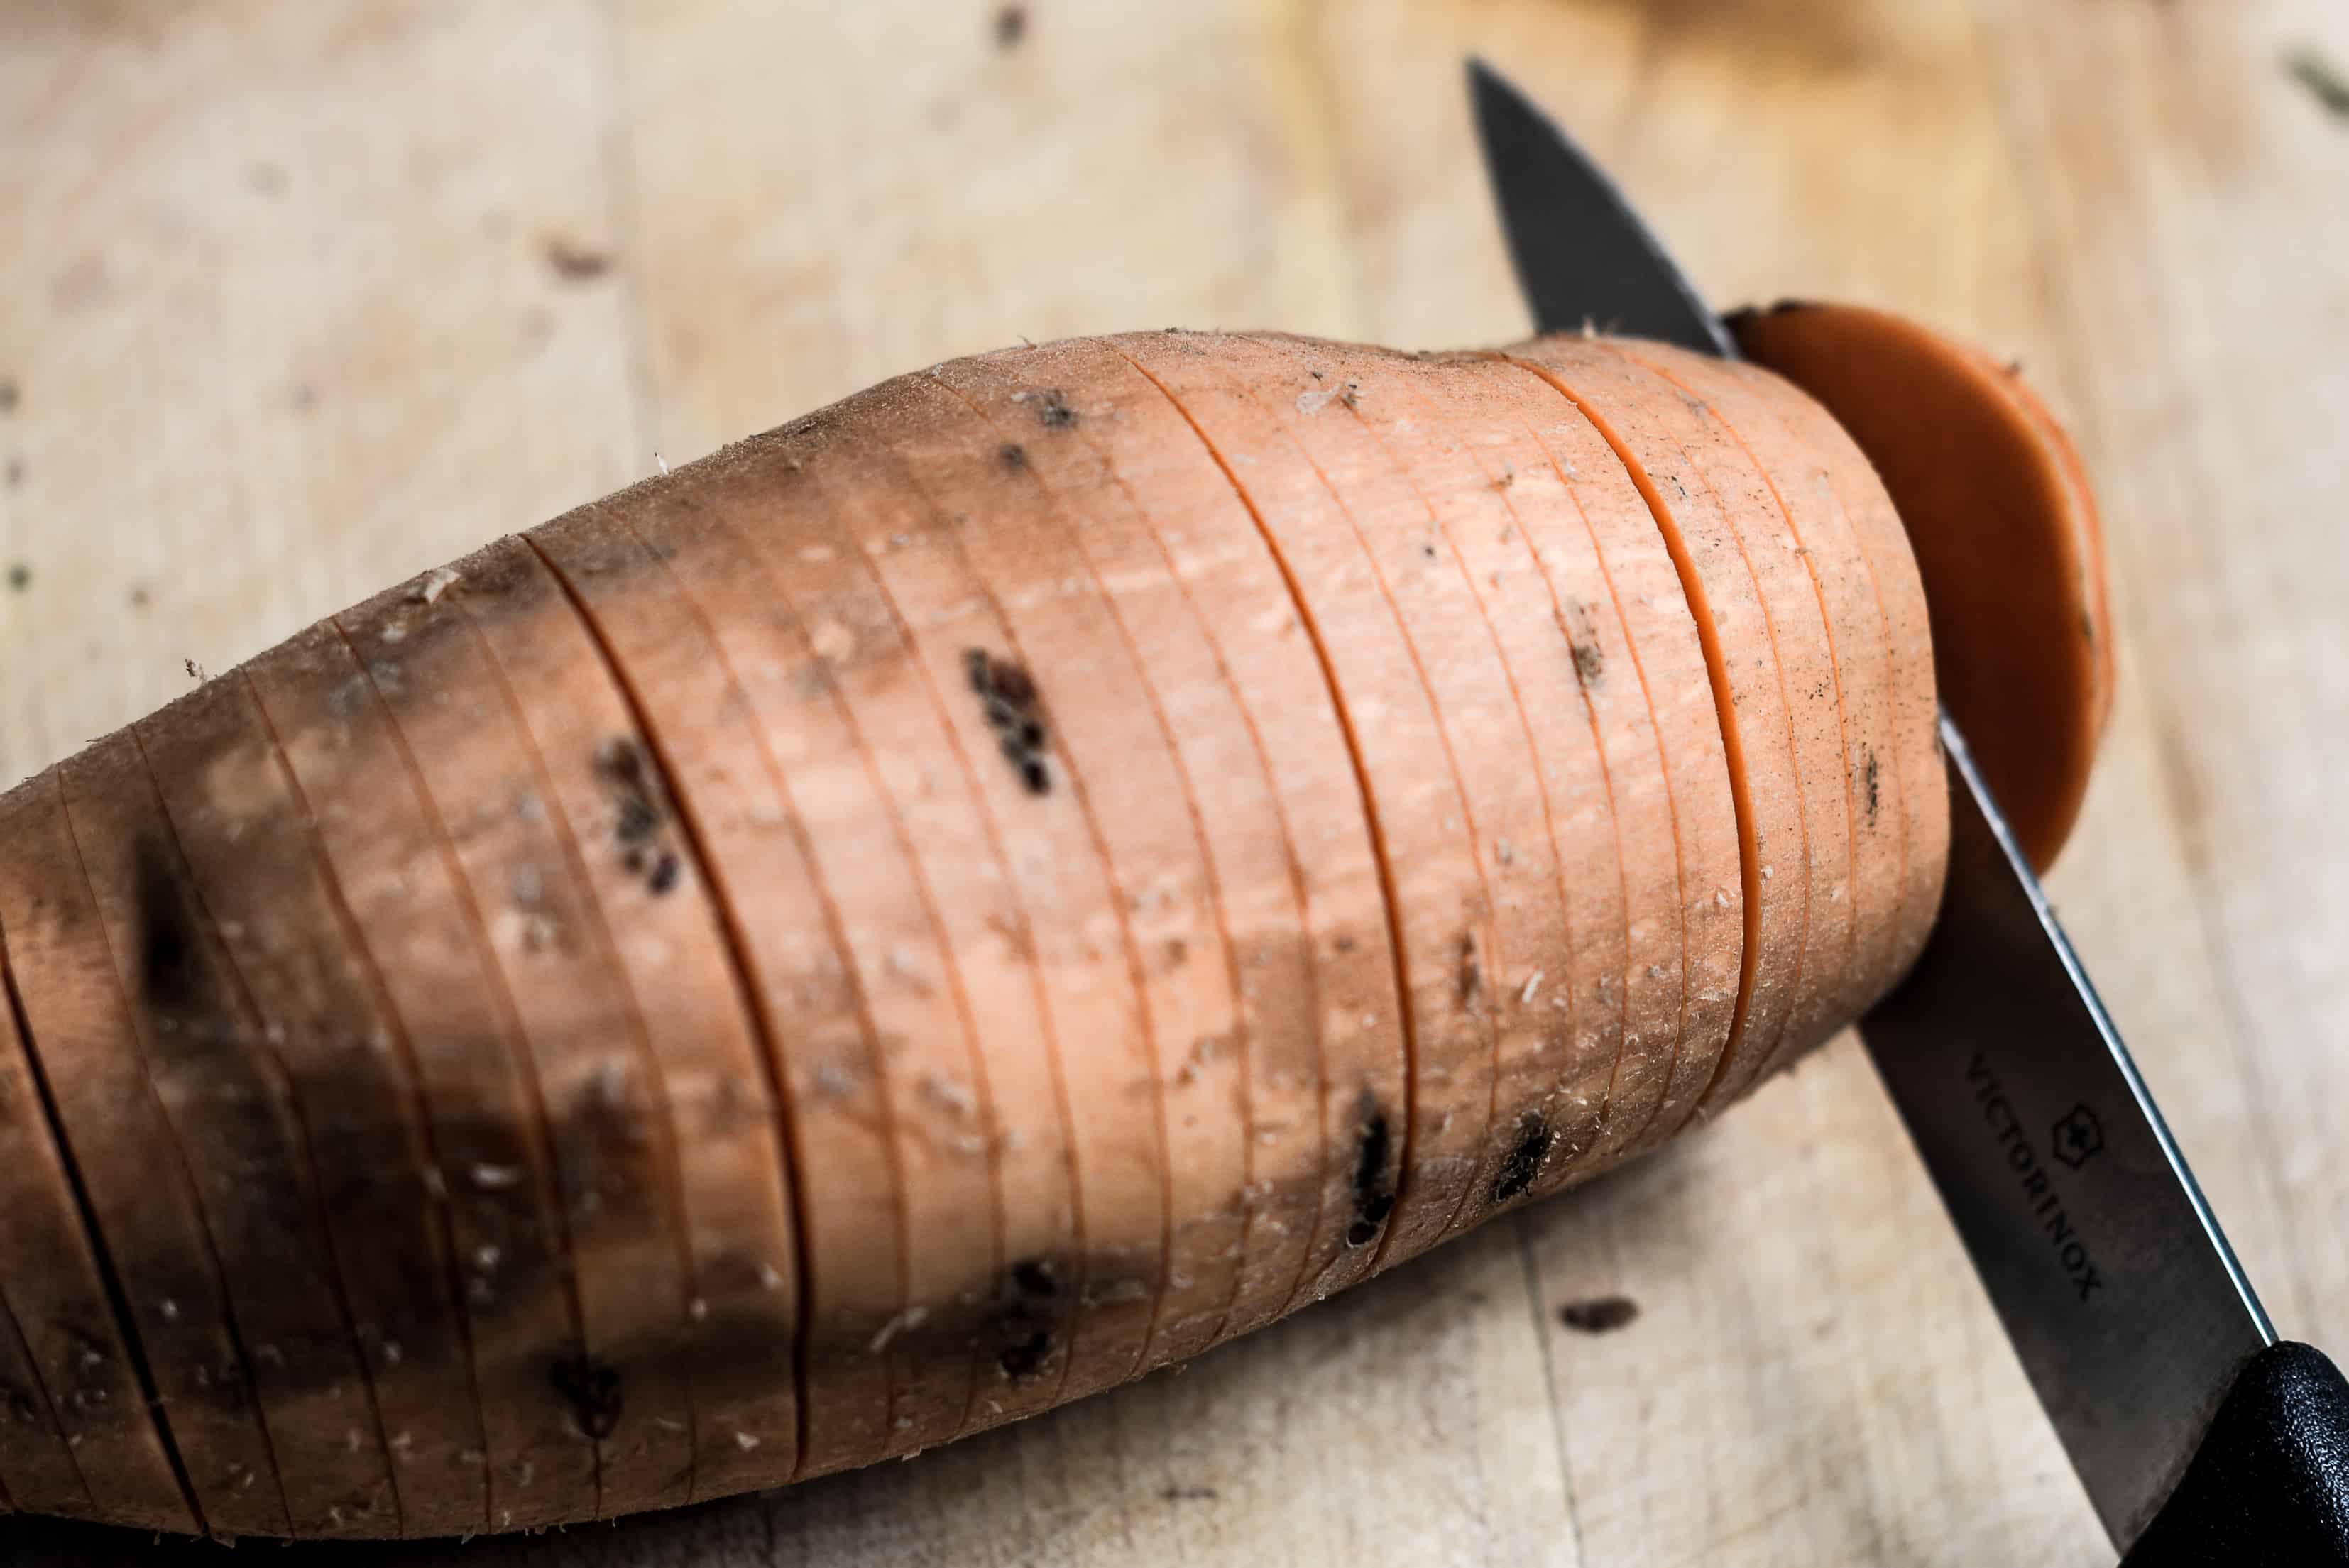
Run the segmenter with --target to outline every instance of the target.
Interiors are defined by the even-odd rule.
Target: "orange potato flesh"
[[[1878,762],[1879,796],[1888,774],[1897,789],[1899,804],[1900,892],[1891,916],[1882,923],[1887,952],[1877,985],[1888,987],[1915,961],[1939,909],[1946,864],[1949,801],[1939,738],[1935,659],[1925,590],[1899,515],[1853,438],[1823,407],[1775,376],[1750,365],[1735,365],[1728,371],[1769,397],[1792,434],[1808,449],[1854,531],[1868,583],[1886,624],[1886,695],[1890,729],[1889,763]]]
[[[1189,482],[1153,475],[1138,487],[1128,465],[1164,450],[1164,431],[1181,418],[1120,356],[1095,344],[1074,344],[957,362],[938,368],[937,380],[984,418],[999,451],[1019,447],[1024,473],[1050,495],[1049,536],[1031,531],[1029,560],[1099,605],[1143,700],[1120,713],[1058,706],[1049,717],[1052,730],[1071,734],[1090,717],[1114,726],[1145,717],[1154,735],[1135,737],[1136,750],[1168,748],[1167,766],[1122,794],[1155,813],[1180,811],[1198,846],[1193,896],[1151,901],[1155,933],[1142,941],[1146,970],[1189,982],[1192,1040],[1165,1088],[1173,1169],[1218,1171],[1225,1183],[1175,1251],[1220,1251],[1192,1276],[1193,1289],[1163,1298],[1148,1357],[1176,1358],[1286,1312],[1304,1276],[1337,1251],[1323,1222],[1321,1186],[1268,1179],[1324,1164],[1324,1060],[1313,1022],[1324,985],[1305,930],[1289,836],[1268,774],[1261,730],[1244,704],[1173,545],[1193,527],[1185,505],[1237,511],[1221,475],[1195,452]],[[1139,511],[1144,490],[1162,507],[1156,520]],[[1180,992],[1159,1002],[1182,1017],[1186,1000]],[[1237,1140],[1185,1151],[1199,1135]]]
[[[1803,887],[1802,944],[1791,992],[1773,1035],[1754,1037],[1709,1087],[1707,1106],[1721,1103],[1763,1079],[1791,1040],[1810,1041],[1851,958],[1852,817],[1845,748],[1847,710],[1834,633],[1795,518],[1788,511],[1784,491],[1716,407],[1690,389],[1689,379],[1713,366],[1713,359],[1663,345],[1629,342],[1609,346],[1680,396],[1682,439],[1737,538],[1739,552],[1757,588],[1786,707],[1802,810],[1801,862],[1797,867],[1757,843],[1766,881],[1795,875]]]
[[[1703,645],[1735,808],[1744,932],[1733,985],[1713,975],[1694,995],[1714,1011],[1728,1010],[1727,1044],[1707,1071],[1693,1071],[1704,1054],[1686,1050],[1644,1142],[1670,1137],[1712,1097],[1716,1083],[1726,1095],[1743,1090],[1797,1004],[1809,943],[1808,874],[1811,816],[1796,751],[1797,731],[1783,650],[1769,619],[1764,577],[1746,547],[1721,490],[1730,476],[1714,472],[1713,430],[1676,391],[1599,341],[1554,336],[1531,346],[1527,356],[1605,432],[1638,481],[1670,551]]]
[[[1471,1007],[1498,944],[1494,903],[1456,757],[1434,704],[1422,651],[1410,640],[1392,577],[1407,542],[1365,528],[1350,498],[1374,484],[1387,484],[1390,505],[1410,496],[1366,432],[1337,422],[1320,429],[1310,373],[1299,371],[1283,346],[1241,339],[1170,335],[1134,342],[1135,358],[1195,424],[1228,470],[1280,561],[1308,632],[1322,654],[1381,835],[1413,1064],[1410,1106],[1399,1138],[1409,1152],[1379,1254],[1381,1264],[1414,1254],[1448,1234],[1488,1167],[1498,1042],[1494,1018]]]
[[[1843,952],[1826,952],[1823,973],[1840,975],[1841,986],[1812,991],[1812,1014],[1789,1024],[1786,1040],[1814,1037],[1819,1016],[1849,1016],[1893,980],[1889,944],[1904,889],[1904,799],[1894,758],[1898,712],[1891,699],[1887,625],[1858,533],[1844,511],[1827,473],[1783,418],[1784,387],[1767,378],[1741,374],[1740,367],[1692,355],[1652,356],[1658,373],[1707,404],[1713,417],[1763,475],[1770,490],[1770,510],[1787,530],[1780,546],[1798,559],[1819,610],[1821,634],[1830,655],[1850,874],[1839,888],[1847,904],[1832,926],[1842,934]],[[1830,888],[1826,904],[1833,916],[1838,890]],[[1642,346],[1631,351],[1646,360],[1653,352]]]
[[[988,769],[1025,788],[1024,819],[1065,789],[1084,817],[1116,915],[1117,953],[1130,973],[1144,1049],[1137,1062],[1146,1077],[1132,1093],[1148,1106],[1161,1168],[1160,1237],[1142,1276],[1150,1280],[1148,1333],[1121,1377],[1202,1349],[1219,1329],[1235,1288],[1246,1227],[1241,1194],[1248,1181],[1241,1059],[1234,1047],[1237,994],[1226,964],[1191,961],[1194,945],[1209,956],[1223,943],[1202,830],[1169,726],[1111,606],[1029,453],[1072,439],[1070,427],[992,419],[941,378],[916,378],[903,430],[890,445],[948,523],[960,561],[1000,619],[1001,634],[965,645],[966,707],[983,720],[996,743]],[[1146,1222],[1138,1212],[1112,1232],[1088,1230],[1088,1260],[1097,1265],[1112,1235],[1121,1250]],[[1008,520],[995,528],[970,528],[963,521],[995,514]],[[1029,687],[1054,693],[1049,705],[1030,696]]]
[[[1290,337],[1149,333],[1002,352],[909,377],[580,511],[353,609],[0,799],[0,933],[13,1002],[0,1047],[0,1495],[7,1505],[216,1534],[430,1533],[539,1526],[759,1488],[915,1451],[1175,1362],[1664,1140],[1864,1011],[1914,956],[1933,920],[1948,833],[1923,590],[1892,502],[1849,434],[1815,400],[1766,373],[1645,345],[1553,337],[1496,354],[1421,356]]]
[[[1571,509],[1534,535],[1551,587],[1567,608],[1568,651],[1601,733],[1619,822],[1618,864],[1624,882],[1627,939],[1622,1063],[1611,1084],[1595,1160],[1611,1161],[1651,1128],[1668,1093],[1710,1077],[1727,1043],[1744,935],[1744,892],[1725,748],[1697,624],[1687,607],[1677,569],[1639,484],[1604,433],[1534,367],[1512,364],[1521,427],[1536,438],[1543,459],[1516,482],[1537,490],[1545,464]]]
[[[2099,524],[2079,460],[2065,435],[2018,377],[1974,350],[1886,312],[1839,305],[1791,305],[1739,315],[1732,324],[1747,355],[1804,389],[1840,423],[1869,458],[1902,521],[1930,610],[1939,688],[2032,862],[2044,871],[2060,851],[2078,812],[2114,687],[2113,649]]]
[[[1518,965],[1495,976],[1486,1005],[1534,1048],[1517,1057],[1515,1080],[1495,1089],[1516,1117],[1495,1124],[1503,1168],[1485,1196],[1486,1208],[1556,1190],[1596,1148],[1622,1066],[1628,941],[1620,838],[1588,688],[1604,680],[1603,648],[1619,646],[1619,632],[1593,577],[1569,572],[1570,551],[1544,555],[1543,542],[1568,521],[1573,503],[1526,424],[1554,412],[1546,387],[1492,374],[1485,364],[1357,351],[1340,361],[1340,373],[1358,392],[1351,410],[1410,472],[1432,522],[1420,548],[1439,547],[1432,574],[1454,594],[1464,592],[1490,638],[1499,672],[1481,675],[1509,704],[1485,722],[1522,728],[1528,764],[1516,778],[1496,768],[1480,782],[1491,804],[1479,814],[1485,851]],[[1481,678],[1474,669],[1450,672],[1453,681]]]
[[[1297,441],[1358,518],[1392,519],[1388,526],[1359,531],[1437,723],[1443,759],[1459,793],[1458,816],[1442,825],[1465,839],[1475,865],[1475,903],[1439,955],[1451,970],[1449,1008],[1483,1026],[1495,1045],[1484,1107],[1471,1106],[1467,1122],[1483,1121],[1477,1170],[1446,1224],[1455,1230],[1529,1191],[1557,1150],[1557,1099],[1579,1080],[1586,1095],[1598,1090],[1595,1074],[1577,1074],[1569,1058],[1571,1036],[1540,995],[1544,966],[1570,950],[1561,883],[1548,872],[1551,811],[1539,754],[1501,643],[1454,531],[1506,526],[1489,481],[1446,441],[1425,397],[1412,388],[1426,373],[1402,356],[1274,338],[1261,340],[1279,359],[1256,380],[1260,397],[1292,409]]]

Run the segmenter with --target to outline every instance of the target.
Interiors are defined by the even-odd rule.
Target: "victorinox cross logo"
[[[2056,1121],[2051,1133],[2051,1147],[2055,1158],[2073,1170],[2078,1171],[2105,1146],[2100,1123],[2092,1110],[2083,1102]]]

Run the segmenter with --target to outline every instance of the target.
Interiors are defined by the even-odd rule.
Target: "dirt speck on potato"
[[[617,1368],[587,1353],[582,1352],[555,1360],[549,1374],[553,1387],[565,1402],[580,1432],[598,1442],[611,1436],[617,1427],[623,1411],[622,1376]]]
[[[972,689],[980,699],[986,721],[997,736],[999,749],[1030,794],[1041,796],[1050,792],[1051,779],[1046,758],[1049,732],[1034,677],[1018,662],[991,655],[985,649],[970,648],[965,654],[966,671]]]
[[[1528,1111],[1520,1121],[1517,1138],[1502,1164],[1493,1189],[1493,1200],[1497,1205],[1526,1193],[1538,1177],[1555,1141],[1555,1132],[1539,1114]]]
[[[1395,1181],[1389,1168],[1392,1154],[1392,1137],[1387,1115],[1367,1090],[1361,1099],[1360,1130],[1352,1183],[1355,1216],[1344,1238],[1349,1248],[1360,1248],[1376,1240],[1395,1203]]]

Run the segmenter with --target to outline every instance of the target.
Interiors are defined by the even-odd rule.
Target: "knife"
[[[1947,710],[1939,718],[1951,809],[1949,872],[1935,932],[1908,978],[1861,1022],[1861,1033],[2050,1420],[2109,1536],[2131,1568],[2226,1563],[2349,1564],[2349,1385],[2323,1353],[2277,1336]],[[1469,62],[1470,85],[1480,138],[1512,259],[1538,331],[1601,329],[1736,359],[1738,346],[1612,181],[1536,104],[1483,61]]]

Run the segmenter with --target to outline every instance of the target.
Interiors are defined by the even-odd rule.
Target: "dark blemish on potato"
[[[1476,1006],[1484,989],[1484,977],[1473,934],[1464,933],[1459,941],[1454,976],[1459,1000],[1464,1008],[1473,1010]]]
[[[5,475],[7,488],[14,489],[22,485],[26,470],[24,459],[20,457],[12,457],[5,465]]]
[[[1878,819],[1880,804],[1880,767],[1878,756],[1870,746],[1865,748],[1866,757],[1864,769],[1867,816],[1870,827],[1875,826]]]
[[[1027,467],[1028,459],[1024,448],[1019,443],[1007,442],[1000,446],[998,452],[999,459],[1007,471],[1016,473],[1021,471]]]
[[[1044,796],[1050,792],[1051,779],[1044,753],[1050,732],[1039,707],[1039,693],[1032,676],[1018,663],[994,657],[982,649],[971,647],[964,655],[969,686],[979,698],[986,721],[998,737],[999,748],[1030,794]]]
[[[585,1352],[556,1360],[549,1370],[552,1386],[567,1406],[579,1432],[598,1442],[609,1437],[617,1427],[623,1409],[622,1377],[618,1369]]]
[[[1051,1347],[1050,1336],[1047,1331],[1039,1329],[1024,1339],[1003,1349],[997,1359],[1004,1375],[1016,1382],[1032,1377],[1040,1370],[1050,1355]]]
[[[987,671],[992,695],[1006,704],[1018,707],[1027,707],[1036,700],[1037,693],[1032,679],[1021,666],[1006,661],[992,661]]]
[[[1395,1195],[1388,1167],[1392,1152],[1392,1136],[1387,1116],[1367,1090],[1361,1104],[1362,1120],[1352,1181],[1355,1216],[1345,1235],[1349,1248],[1361,1248],[1376,1239],[1394,1206]]]
[[[1051,1326],[1061,1291],[1058,1273],[1049,1259],[1030,1258],[1011,1264],[1001,1276],[988,1336],[1000,1345],[995,1359],[1001,1373],[1013,1381],[1023,1381],[1036,1375],[1049,1360],[1052,1350]]]
[[[11,1382],[0,1381],[0,1408],[5,1408],[11,1421],[16,1425],[28,1426],[43,1418],[43,1409],[27,1389]]]
[[[994,38],[998,48],[1007,52],[1016,48],[1026,38],[1029,18],[1028,8],[1023,5],[1012,4],[1001,6],[996,14],[993,25]]]
[[[13,591],[21,593],[28,588],[32,579],[32,570],[26,562],[19,562],[11,563],[7,569],[6,578],[9,588]]]
[[[1022,1301],[1055,1296],[1059,1290],[1059,1271],[1051,1261],[1046,1258],[1030,1258],[1011,1265],[1006,1274],[1006,1282],[1016,1299]]]
[[[1079,422],[1078,411],[1067,404],[1062,388],[1043,389],[1034,395],[1039,421],[1045,428],[1050,429],[1065,429],[1072,428]]]
[[[1215,1487],[1174,1485],[1165,1488],[1161,1494],[1164,1501],[1171,1502],[1199,1501],[1216,1501],[1219,1497],[1219,1491]]]
[[[1603,674],[1605,665],[1603,654],[1595,642],[1569,642],[1569,650],[1578,680],[1587,688],[1597,685]]]
[[[153,839],[141,836],[133,845],[134,895],[139,939],[139,959],[142,993],[150,1005],[159,1008],[175,1007],[187,1002],[196,991],[196,937],[179,879],[166,851]]]
[[[1559,1309],[1558,1317],[1566,1326],[1585,1334],[1605,1334],[1625,1327],[1637,1319],[1640,1310],[1637,1303],[1629,1297],[1619,1295],[1596,1298],[1566,1305]]]
[[[0,377],[0,415],[11,414],[16,410],[20,400],[20,390],[17,384],[13,378]]]
[[[583,244],[564,235],[552,235],[544,241],[543,253],[550,270],[565,282],[587,282],[600,277],[612,268],[613,259],[609,252]]]
[[[669,839],[672,815],[654,763],[641,742],[632,736],[609,738],[598,748],[593,766],[614,799],[616,814],[612,836],[622,865],[630,874],[645,876],[649,890],[657,895],[673,890],[683,873],[682,857]]]
[[[1538,1177],[1555,1140],[1556,1134],[1538,1113],[1527,1112],[1520,1121],[1518,1137],[1500,1168],[1493,1191],[1493,1202],[1501,1203],[1522,1195],[1528,1191]]]

